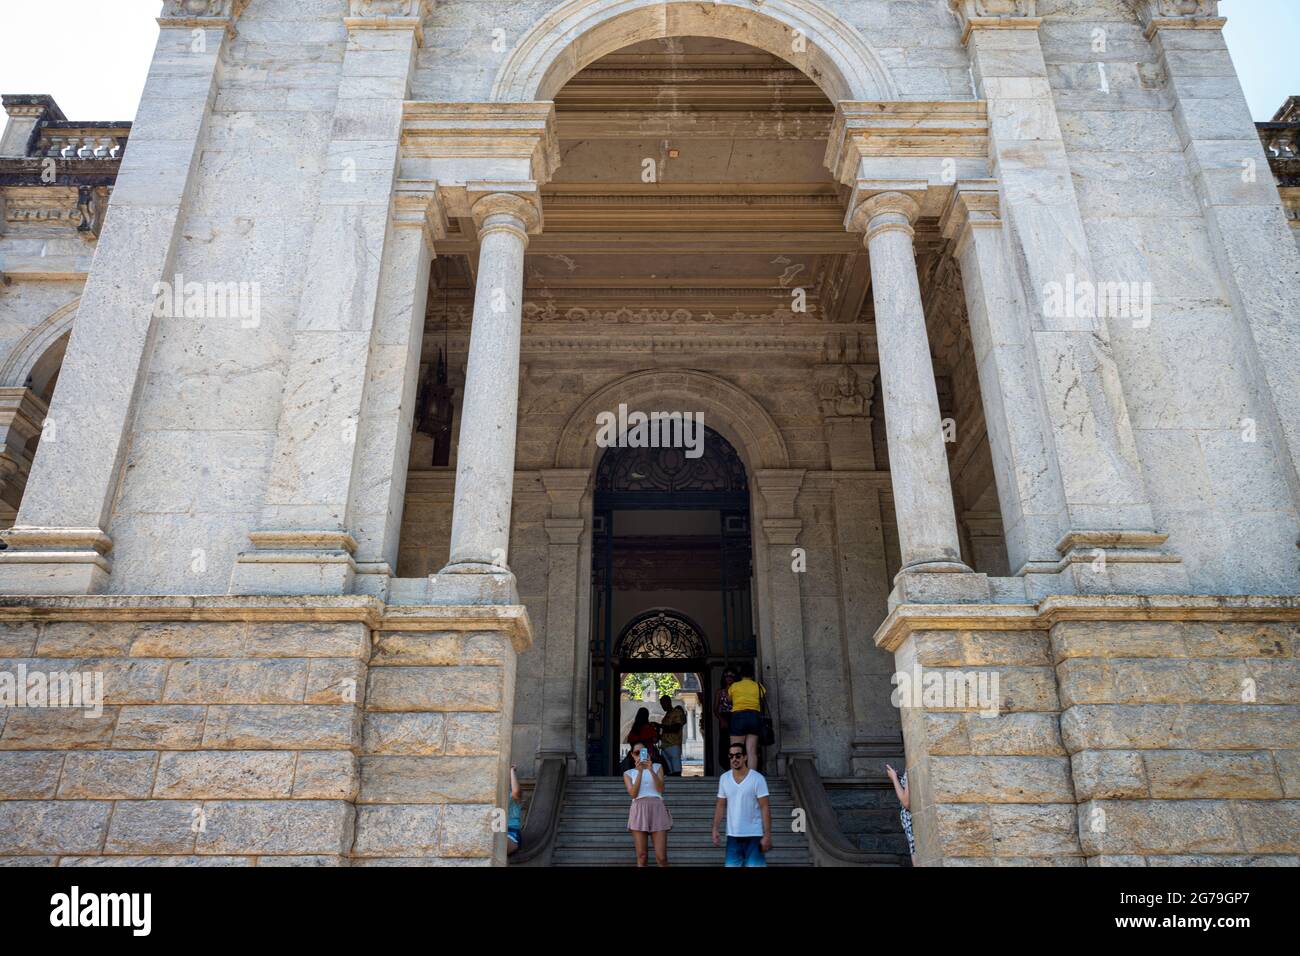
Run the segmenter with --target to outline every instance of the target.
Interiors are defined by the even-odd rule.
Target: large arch
[[[746,392],[718,377],[698,370],[679,368],[648,370],[632,373],[597,390],[573,412],[561,433],[555,459],[556,469],[591,469],[596,456],[596,417],[599,412],[616,410],[619,403],[626,403],[631,410],[703,412],[705,424],[717,431],[733,445],[751,475],[762,469],[789,469],[789,454],[778,427],[765,409]]]
[[[81,300],[80,296],[56,310],[34,327],[18,342],[0,367],[0,387],[24,387],[43,359],[71,331]]]
[[[557,91],[581,69],[605,55],[644,40],[680,36],[709,36],[745,43],[778,56],[804,72],[819,85],[833,103],[842,100],[873,101],[897,99],[897,90],[886,66],[858,32],[815,0],[768,0],[760,6],[748,0],[715,0],[706,4],[693,0],[566,0],[541,19],[521,38],[497,74],[490,99],[499,102],[527,102],[553,99]]]

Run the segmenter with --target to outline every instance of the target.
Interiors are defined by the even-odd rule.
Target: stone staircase
[[[635,866],[633,839],[626,827],[630,801],[621,777],[587,777],[568,779],[550,862],[554,866]],[[717,778],[675,777],[667,780],[665,800],[675,823],[668,839],[669,862],[674,866],[723,866],[726,849],[712,846],[710,833],[717,791]],[[812,866],[812,860],[807,833],[791,832],[794,798],[786,780],[768,778],[774,844],[766,859],[770,866]],[[651,843],[648,864],[656,863]]]

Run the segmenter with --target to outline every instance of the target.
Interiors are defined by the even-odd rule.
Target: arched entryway
[[[752,602],[752,554],[748,480],[745,467],[734,447],[713,429],[705,427],[698,458],[683,448],[614,447],[605,449],[598,464],[594,483],[587,740],[587,765],[589,774],[615,773],[620,752],[625,673],[698,674],[698,730],[704,741],[703,770],[714,776],[717,727],[712,714],[712,694],[727,663],[756,662],[758,652]]]

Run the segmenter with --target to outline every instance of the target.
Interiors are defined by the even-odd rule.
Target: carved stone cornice
[[[949,5],[961,23],[962,29],[961,42],[966,45],[974,29],[1016,29],[1037,31],[1042,21],[1037,15],[1037,0],[949,0]]]
[[[840,101],[828,137],[825,165],[839,182],[849,185],[858,177],[860,160],[873,157],[931,157],[947,160],[960,157],[987,158],[989,148],[987,107],[985,101],[878,102]]]
[[[404,104],[401,149],[405,169],[413,170],[416,177],[438,181],[449,215],[459,217],[470,216],[470,207],[477,196],[468,195],[467,184],[488,178],[536,186],[549,181],[560,161],[553,102],[505,103],[434,103],[409,101]]]
[[[1218,0],[1128,0],[1144,28],[1146,37],[1149,41],[1162,29],[1221,29],[1227,20],[1219,15]]]
[[[220,26],[232,31],[235,22],[247,6],[250,0],[165,0],[163,10],[158,19],[160,26],[177,28],[198,27],[216,28]]]
[[[349,0],[349,17],[361,19],[399,18],[406,19],[428,17],[435,5],[435,0]]]
[[[954,190],[949,204],[940,218],[940,229],[945,239],[954,241],[954,256],[959,258],[962,250],[969,238],[972,230],[984,228],[1001,228],[1000,199],[996,180],[959,181]]]

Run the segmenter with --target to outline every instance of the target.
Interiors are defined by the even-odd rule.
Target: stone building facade
[[[669,609],[702,642],[689,655],[710,690],[724,662],[753,662],[768,689],[778,737],[764,764],[777,777],[879,782],[885,761],[908,767],[920,865],[1300,863],[1300,269],[1294,103],[1257,129],[1241,94],[1215,0],[168,0],[135,123],[69,122],[47,96],[5,96],[9,124],[0,145],[0,519],[0,673],[19,674],[0,713],[0,861],[16,864],[504,864],[509,765],[542,789],[608,769],[620,641],[640,613]],[[597,423],[620,408],[702,414],[711,445],[699,469],[664,455],[619,470]],[[992,707],[950,695],[899,708],[902,685],[928,688],[926,674],[953,688],[993,687]],[[101,713],[53,703],[84,674],[102,680]]]

